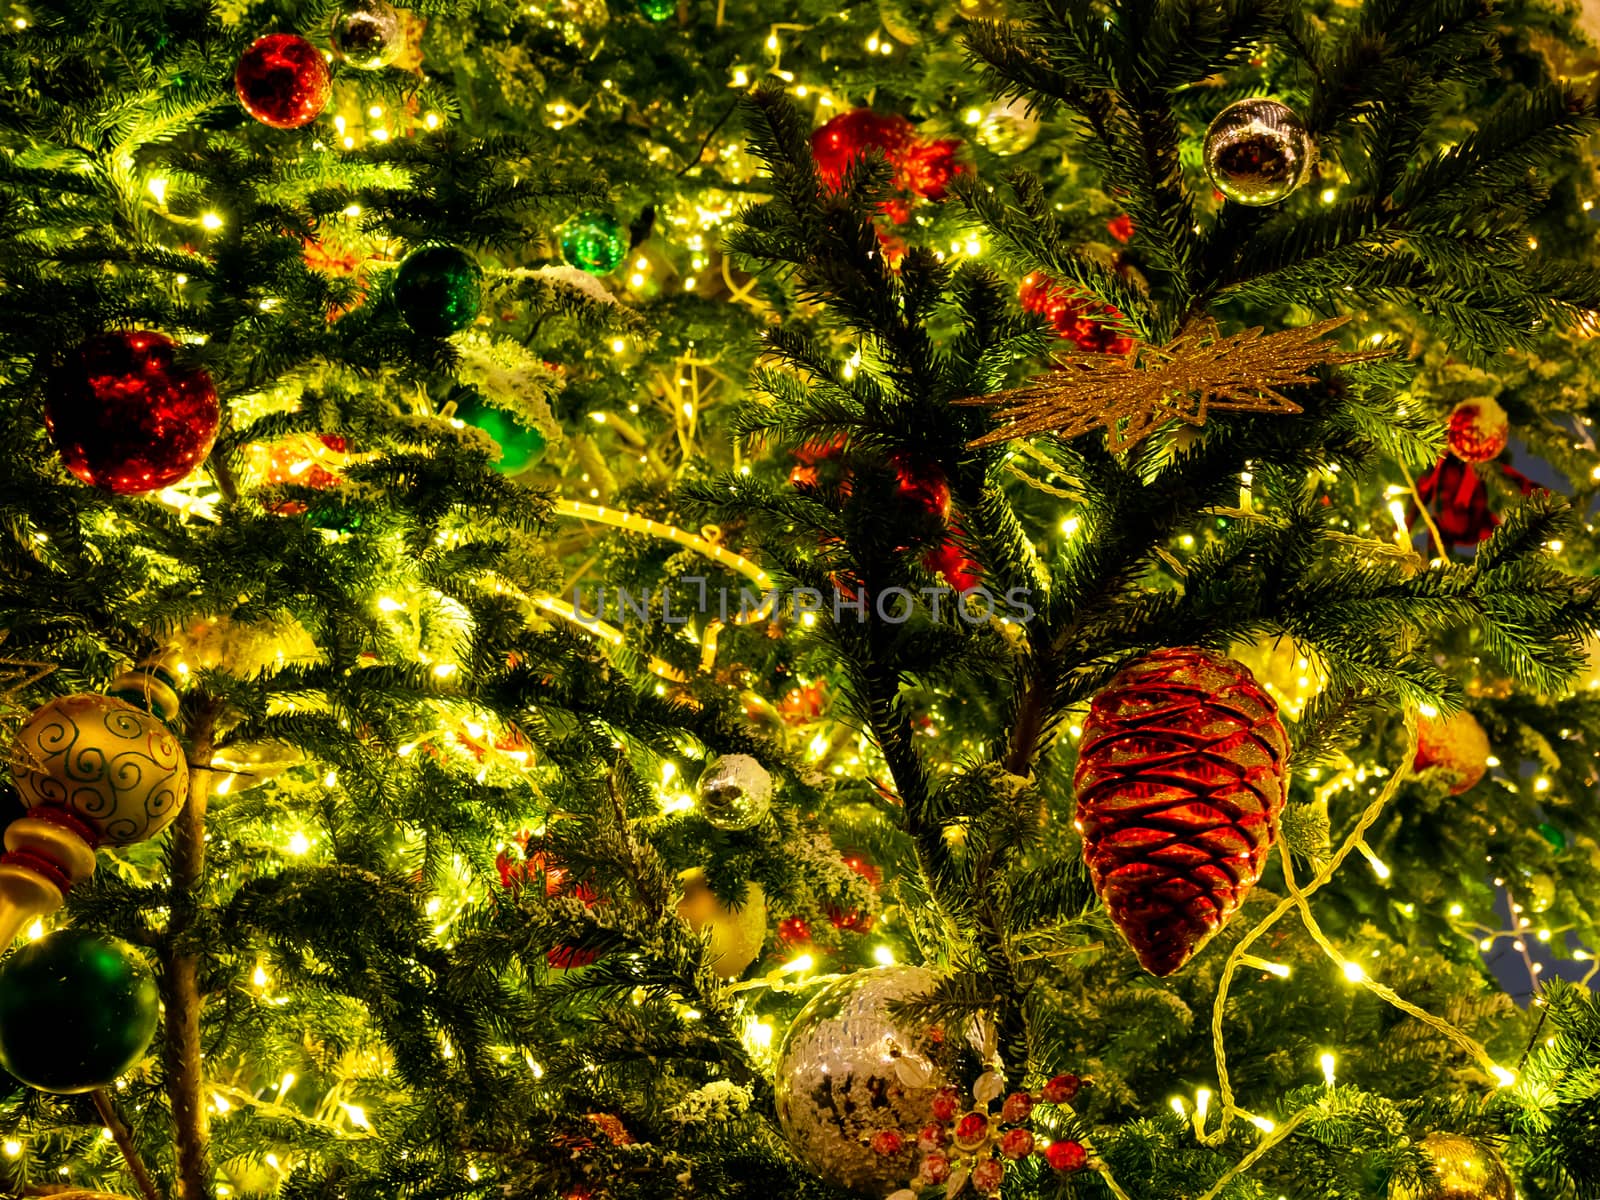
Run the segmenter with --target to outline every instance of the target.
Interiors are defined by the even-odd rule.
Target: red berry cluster
[[[1054,331],[1062,338],[1071,342],[1083,352],[1122,355],[1132,350],[1135,341],[1111,323],[1122,319],[1123,313],[1074,290],[1064,288],[1049,276],[1036,271],[1024,277],[1019,287],[1019,299],[1024,311],[1046,317]]]
[[[863,107],[838,115],[819,127],[812,136],[812,149],[820,177],[829,191],[838,191],[851,164],[871,152],[880,151],[895,171],[895,188],[924,199],[943,200],[951,179],[963,169],[954,159],[961,143],[955,139],[928,139],[919,137],[913,124],[900,114],[879,114]]]
[[[930,1120],[913,1138],[896,1130],[882,1130],[873,1135],[869,1146],[879,1156],[892,1157],[912,1150],[919,1156],[917,1173],[912,1182],[912,1190],[947,1184],[952,1192],[967,1180],[979,1196],[998,1195],[1009,1164],[1037,1153],[1057,1172],[1075,1172],[1087,1166],[1087,1152],[1078,1141],[1064,1140],[1042,1143],[1028,1126],[1036,1103],[1068,1104],[1077,1094],[1081,1082],[1074,1074],[1057,1075],[1035,1093],[1016,1091],[1006,1096],[997,1115],[976,1108],[963,1112],[963,1101],[954,1087],[941,1088],[930,1101]]]

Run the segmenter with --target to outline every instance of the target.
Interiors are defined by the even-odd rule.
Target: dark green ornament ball
[[[650,20],[656,22],[664,22],[676,14],[677,8],[677,0],[639,0],[638,6],[641,13]]]
[[[605,275],[616,269],[627,255],[630,243],[627,231],[617,219],[608,213],[591,210],[573,216],[559,231],[559,246],[562,257],[570,265],[595,275]]]
[[[420,248],[407,256],[397,269],[393,293],[396,305],[403,319],[412,330],[423,336],[444,337],[463,329],[474,321],[480,309],[482,274],[472,255],[456,247],[439,245]]]
[[[501,456],[496,465],[498,470],[507,475],[519,473],[538,460],[546,448],[546,437],[539,429],[527,427],[503,410],[471,400],[457,409],[457,418],[489,435],[501,448]]]
[[[1566,850],[1568,843],[1566,835],[1560,828],[1548,822],[1542,822],[1537,827],[1539,832],[1555,851],[1558,855]]]
[[[158,989],[151,974],[131,945],[82,930],[62,930],[50,934],[13,953],[0,967],[0,1066],[27,1085],[51,1093],[81,1093],[108,1085],[139,1062],[154,1036],[159,1014]]]

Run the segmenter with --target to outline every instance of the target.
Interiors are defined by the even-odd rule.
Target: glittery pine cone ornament
[[[1177,971],[1231,918],[1259,878],[1278,831],[1287,788],[1288,741],[1274,702],[1242,664],[1204,649],[1178,648],[1152,651],[1122,672],[1093,700],[1083,733],[1075,781],[1086,863],[1113,920],[1145,969],[1161,977]]]

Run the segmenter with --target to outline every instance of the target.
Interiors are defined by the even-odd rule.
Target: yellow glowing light
[[[1356,848],[1368,862],[1375,875],[1381,880],[1385,880],[1391,877],[1393,871],[1363,842],[1358,842]]]
[[[745,1027],[745,1040],[756,1048],[765,1050],[769,1048],[773,1039],[774,1030],[772,1026],[761,1021],[753,1020]]]
[[[776,33],[771,33],[764,44],[769,51],[777,51],[780,46],[779,38]]]
[[[1465,912],[1462,904],[1456,903],[1449,906],[1448,913],[1451,917],[1459,917]]]
[[[966,111],[964,119],[966,124],[973,125],[979,124],[983,118],[983,111],[977,108],[971,108]]]
[[[1353,983],[1359,983],[1366,979],[1366,973],[1360,965],[1352,961],[1345,961],[1341,967],[1347,980]]]
[[[212,1103],[215,1109],[219,1113],[226,1113],[231,1110],[232,1105],[226,1098],[219,1093],[214,1092],[212,1096]]]
[[[1547,777],[1541,776],[1535,779],[1533,783],[1534,790],[1537,792],[1544,792],[1550,789],[1551,782]]]
[[[1196,1110],[1199,1116],[1203,1119],[1207,1114],[1212,1096],[1211,1090],[1204,1088],[1199,1088],[1196,1093]]]
[[[1335,1077],[1336,1057],[1331,1053],[1325,1053],[1320,1056],[1320,1064],[1327,1086],[1331,1087],[1335,1086]]]
[[[1060,532],[1064,535],[1069,537],[1075,534],[1081,525],[1081,518],[1074,516],[1065,518],[1060,522]]]
[[[28,926],[25,935],[29,941],[37,941],[45,935],[45,929],[42,920],[36,919]]]
[[[253,983],[257,988],[268,986],[269,978],[265,969],[261,965],[257,965],[254,970],[252,978]]]
[[[738,68],[734,73],[732,82],[733,86],[741,88],[747,87],[749,83],[749,77],[747,71],[742,68]]]
[[[892,948],[885,944],[879,944],[873,948],[873,957],[875,962],[882,966],[891,966],[895,964],[895,958]]]
[[[623,339],[618,338],[611,341],[610,346],[613,353],[620,354],[625,350],[625,343]]]
[[[1253,1115],[1247,1118],[1255,1127],[1265,1133],[1271,1133],[1275,1131],[1277,1125],[1273,1121],[1267,1118]]]
[[[1337,193],[1334,188],[1326,188],[1321,194],[1321,199],[1324,204],[1331,204],[1336,200]]]
[[[365,1110],[360,1106],[344,1102],[339,1102],[351,1124],[360,1129],[370,1129],[370,1124]]]
[[[480,1174],[475,1165],[469,1165],[467,1171],[467,1175],[470,1181],[476,1182],[480,1178]]]
[[[787,974],[803,973],[811,970],[815,964],[812,954],[802,954],[786,963],[779,969],[780,973]]]
[[[215,231],[221,228],[223,224],[223,220],[221,216],[214,212],[207,212],[201,216],[201,223],[204,228],[209,231]]]
[[[3,1144],[3,1150],[6,1156],[13,1158],[18,1157],[22,1150],[22,1144],[18,1141],[11,1139],[7,1139]]]
[[[1418,706],[1418,711],[1421,716],[1428,719],[1432,719],[1438,716],[1438,709],[1434,706],[1425,703]]]
[[[331,770],[324,776],[323,785],[327,788],[334,788],[337,784],[337,772]]]
[[[158,204],[166,205],[166,194],[169,182],[165,177],[154,177],[147,181],[147,188]]]
[[[1496,1065],[1491,1065],[1490,1072],[1496,1080],[1499,1087],[1503,1088],[1511,1086],[1517,1081],[1515,1073],[1503,1067]]]
[[[1170,1099],[1169,1104],[1173,1111],[1181,1118],[1187,1118],[1187,1105],[1183,1098],[1179,1096],[1175,1096]]]
[[[645,279],[644,275],[638,271],[629,276],[629,285],[634,288],[638,288],[644,285]]]
[[[273,1153],[269,1153],[264,1156],[265,1163],[274,1170],[280,1169],[281,1163],[277,1156]]]
[[[298,856],[306,854],[310,849],[312,843],[303,832],[296,831],[290,838],[287,847],[289,853]]]

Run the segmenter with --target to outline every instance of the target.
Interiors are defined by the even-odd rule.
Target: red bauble
[[[1026,1128],[1014,1128],[1009,1130],[1002,1136],[999,1147],[1002,1154],[1009,1159],[1021,1159],[1032,1153],[1034,1146],[1034,1135]]]
[[[324,54],[308,41],[294,34],[278,33],[258,38],[242,55],[235,72],[235,91],[242,105],[253,118],[276,129],[294,129],[308,125],[320,115],[329,101],[332,89],[331,74]]]
[[[85,483],[123,496],[158,490],[181,480],[207,457],[218,430],[220,413],[216,391],[205,370],[175,366],[175,343],[160,333],[145,331],[114,331],[92,337],[72,353],[65,365],[52,374],[45,410],[46,429],[69,471]]]
[[[941,468],[935,463],[918,461],[915,456],[905,452],[893,452],[888,457],[889,464],[895,473],[897,494],[907,500],[921,513],[936,517],[942,521],[948,518],[951,501],[951,490]]]
[[[1092,702],[1084,728],[1075,778],[1078,824],[1091,877],[1112,918],[1145,969],[1162,977],[1180,969],[1231,917],[1258,879],[1278,832],[1278,820],[1286,799],[1288,740],[1274,702],[1242,664],[1202,649],[1178,648],[1152,651],[1121,672]]]
[[[934,1120],[941,1123],[947,1123],[955,1119],[959,1103],[959,1096],[955,1089],[950,1087],[944,1087],[937,1092],[930,1102],[930,1113]]]
[[[973,1188],[981,1195],[991,1196],[999,1194],[1005,1172],[1005,1166],[1002,1160],[991,1158],[979,1162],[973,1169],[970,1177]]]
[[[1131,217],[1126,214],[1122,214],[1108,221],[1106,227],[1109,234],[1117,241],[1125,244],[1131,241],[1136,232],[1136,228]]]
[[[897,168],[900,155],[914,140],[915,128],[908,119],[897,114],[879,114],[861,107],[836,116],[817,129],[812,136],[812,151],[823,183],[832,191],[838,190],[849,167],[858,159],[873,151],[881,151]]]
[[[568,896],[578,899],[590,908],[606,902],[588,884],[571,879],[565,868],[538,850],[522,858],[512,858],[508,848],[497,855],[496,864],[503,888],[513,891],[519,890],[524,882],[543,873],[546,897]],[[592,964],[600,956],[597,951],[572,946],[555,946],[547,952],[547,962],[552,967],[563,970]],[[524,847],[529,843],[529,834],[518,834],[514,840]]]
[[[1060,1172],[1071,1172],[1080,1170],[1086,1165],[1087,1155],[1082,1145],[1074,1141],[1058,1141],[1052,1143],[1043,1150],[1044,1156],[1051,1167]]]
[[[1019,286],[1018,297],[1024,311],[1045,317],[1059,337],[1072,342],[1082,352],[1123,355],[1132,350],[1135,341],[1111,323],[1123,319],[1120,311],[1060,285],[1049,276],[1036,271],[1024,277]]]
[[[1413,769],[1440,768],[1455,776],[1456,781],[1450,788],[1451,794],[1461,794],[1480,782],[1487,772],[1491,749],[1488,737],[1481,725],[1469,711],[1463,710],[1448,718],[1421,718],[1418,727],[1418,746]]]
[[[1506,448],[1509,438],[1509,420],[1504,410],[1493,397],[1464,401],[1454,407],[1449,419],[1447,437],[1448,448],[1454,456],[1467,463],[1480,463],[1493,460]]]
[[[931,571],[941,574],[957,593],[963,594],[979,586],[982,581],[982,569],[960,546],[954,539],[948,539],[924,556],[923,565]]]
[[[922,198],[938,201],[945,199],[950,181],[964,169],[955,159],[962,143],[955,139],[935,139],[926,141],[915,141],[902,152],[899,159],[896,179],[898,186]]]
[[[1013,1092],[1007,1096],[1002,1106],[1001,1115],[1002,1122],[1014,1125],[1020,1125],[1028,1119],[1033,1107],[1033,1099],[1027,1092]]]

